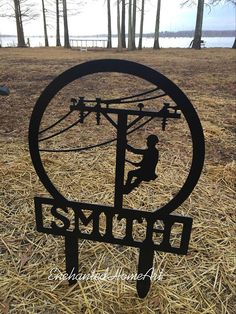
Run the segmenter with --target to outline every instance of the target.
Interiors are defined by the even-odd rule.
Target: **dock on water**
[[[107,40],[105,39],[71,39],[70,42],[70,44],[72,48],[77,48],[81,50],[79,51],[87,51],[89,47],[90,48],[106,48],[107,46]]]

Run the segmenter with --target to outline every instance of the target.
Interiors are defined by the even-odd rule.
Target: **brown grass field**
[[[235,198],[235,153],[236,55],[233,49],[203,49],[199,51],[188,49],[163,49],[157,52],[150,49],[135,52],[97,51],[84,52],[52,48],[0,48],[0,85],[7,85],[11,91],[11,95],[0,99],[0,288],[0,313],[28,313],[53,314],[65,313],[144,314],[153,313],[218,314],[235,313],[236,301],[235,295],[236,291]],[[70,287],[66,281],[49,281],[48,277],[52,268],[57,267],[64,273],[64,238],[36,232],[33,199],[36,195],[50,196],[38,179],[29,156],[27,135],[30,116],[35,103],[46,86],[64,70],[91,59],[118,58],[139,62],[161,72],[179,86],[191,101],[199,116],[204,130],[206,152],[204,169],[198,183],[190,197],[178,208],[177,213],[194,218],[188,254],[183,256],[159,252],[155,254],[154,268],[156,273],[163,274],[159,280],[153,281],[148,296],[144,299],[137,298],[135,281],[117,279],[81,281]],[[160,139],[160,161],[158,165],[159,179],[149,185],[144,183],[124,199],[125,205],[130,208],[136,208],[152,210],[166,203],[181,186],[187,176],[191,157],[191,144],[188,128],[185,121],[174,123],[170,121],[165,132],[161,131],[160,123],[151,123],[127,139],[136,147],[143,147],[148,134],[156,133]],[[104,204],[112,204],[114,179],[114,144],[86,152],[58,154],[52,153],[42,153],[43,162],[59,190],[69,198]],[[78,97],[80,92],[94,98],[99,92],[104,97],[116,97],[133,94],[148,88],[148,84],[126,75],[109,74],[88,77],[73,83],[56,96],[45,113],[43,126],[50,125],[67,111],[71,97]],[[127,274],[135,274],[138,260],[138,249],[82,240],[80,244],[80,273],[87,274],[92,272],[103,273],[107,268],[112,275],[118,269]],[[95,125],[95,120],[92,116],[86,123],[78,126],[63,136],[47,142],[46,147],[71,147],[77,138],[81,146],[97,143],[98,138],[105,140],[114,136],[113,132],[104,121],[101,127]],[[141,238],[144,232],[143,226],[135,226],[134,235]],[[116,222],[114,226],[114,232],[121,235],[125,226]],[[74,122],[72,115],[67,122]],[[103,220],[100,228],[105,228]],[[162,105],[160,100],[155,105]],[[125,173],[132,168],[128,166]]]

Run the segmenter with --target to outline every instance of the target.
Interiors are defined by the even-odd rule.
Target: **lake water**
[[[159,43],[162,48],[185,48],[189,47],[190,41],[191,43],[192,38],[184,37],[160,37]],[[206,49],[207,48],[219,47],[224,48],[231,48],[234,41],[234,37],[203,37],[202,39],[204,40]],[[17,37],[0,37],[0,44],[4,47],[17,46]],[[92,46],[101,47],[105,47],[106,43],[101,41],[107,38],[98,38],[96,37],[92,38],[87,38],[87,41],[87,47],[94,47]],[[29,37],[31,47],[40,47],[44,46],[44,37]],[[154,38],[150,38],[144,37],[143,40],[143,48],[149,48],[153,47]],[[55,38],[50,36],[49,41],[49,46],[55,46]],[[117,47],[117,38],[112,38],[112,43],[113,47]],[[85,42],[86,38],[81,38],[83,41],[83,46],[85,46],[86,44]],[[80,38],[71,36],[70,40],[71,39],[77,40]],[[136,43],[138,46],[138,38],[136,38]],[[76,42],[74,42],[73,46],[77,46]],[[60,39],[63,45],[63,38]],[[79,47],[81,44],[79,41]]]

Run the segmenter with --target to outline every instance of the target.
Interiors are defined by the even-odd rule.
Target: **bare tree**
[[[235,49],[236,49],[236,38],[235,38],[232,48]]]
[[[14,0],[14,4],[15,16],[17,32],[17,38],[18,42],[17,46],[20,47],[24,47],[26,46],[24,36],[23,24],[22,19],[21,4],[19,0]]]
[[[66,48],[70,48],[69,32],[68,21],[68,16],[75,16],[79,14],[81,8],[85,2],[77,0],[54,0],[52,5],[56,5],[55,10],[51,11],[54,21],[56,17],[56,46],[61,46],[60,33],[60,20],[61,16],[63,18],[64,30],[64,47]],[[62,4],[62,8],[61,10],[61,5],[59,4]]]
[[[33,3],[28,0],[10,0],[6,1],[1,0],[1,9],[0,16],[3,17],[10,18],[14,18],[16,23],[17,37],[17,46],[20,47],[25,47],[26,45],[25,41],[24,34],[23,24],[28,21],[37,17],[39,15],[34,12],[34,3]]]
[[[194,49],[201,49],[201,45],[202,29],[203,20],[204,6],[204,0],[198,0],[197,11],[196,25],[195,28],[194,37],[192,45],[193,50]]]
[[[160,49],[159,40],[159,36],[160,20],[160,14],[161,4],[161,0],[158,0],[157,3],[156,20],[155,26],[154,43],[153,49]]]
[[[60,21],[59,0],[56,0],[56,46],[61,46],[60,35]]]
[[[125,22],[126,16],[126,5],[125,0],[121,0],[122,7],[122,11],[121,26],[121,36],[122,44],[122,48],[126,48],[126,28],[125,26],[126,22],[125,24],[126,20]]]
[[[202,38],[202,27],[203,21],[204,7],[205,1],[203,0],[198,0],[197,5],[197,12],[195,28],[194,34],[194,38],[190,44],[190,47],[194,49],[201,49],[201,45],[202,41],[201,36]],[[186,4],[190,5],[195,4],[195,1],[193,0],[185,0],[181,5],[181,6],[185,6]]]
[[[120,0],[117,0],[117,28],[118,44],[118,51],[122,51],[122,45],[121,34],[120,19]]]
[[[132,31],[133,33],[132,28],[132,0],[129,0],[128,7],[128,50],[132,50],[133,49],[132,40]]]
[[[140,29],[139,40],[139,44],[138,49],[140,49],[141,51],[142,47],[143,32],[144,16],[144,12],[145,0],[142,0],[141,16],[140,25]]]
[[[49,45],[48,38],[47,29],[46,16],[45,9],[45,5],[44,0],[42,0],[42,7],[43,19],[44,33],[45,43],[45,47],[48,47]]]
[[[112,37],[111,22],[111,13],[110,0],[107,0],[107,12],[108,28],[108,35],[107,48],[112,48]]]
[[[63,12],[64,28],[64,48],[70,48],[69,33],[68,24],[67,7],[67,0],[62,0],[63,8]]]
[[[136,33],[136,19],[137,5],[137,1],[135,0],[133,0],[133,9],[132,24],[132,48],[133,50],[136,49],[135,37]]]

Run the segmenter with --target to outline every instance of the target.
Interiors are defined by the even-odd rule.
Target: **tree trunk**
[[[64,48],[70,48],[69,34],[68,27],[67,10],[67,1],[65,0],[63,0],[63,10],[64,26]]]
[[[236,49],[236,39],[235,37],[234,43],[232,47],[234,49]]]
[[[135,37],[136,33],[136,15],[137,5],[136,0],[133,0],[133,15],[132,30],[132,48],[133,50],[136,49]]]
[[[122,51],[122,44],[121,35],[120,20],[120,9],[119,4],[120,0],[117,0],[117,28],[118,44],[118,50],[119,52]]]
[[[160,14],[161,4],[161,0],[158,0],[157,4],[156,19],[155,31],[154,38],[154,44],[153,49],[160,49],[159,40],[159,36],[160,20]]]
[[[111,15],[110,0],[107,0],[107,10],[108,26],[108,37],[107,48],[112,48],[112,37],[111,22]]]
[[[121,36],[122,44],[122,48],[126,48],[126,40],[125,25],[125,19],[126,13],[125,15],[126,11],[125,4],[125,0],[122,0],[122,14],[121,29]]]
[[[14,5],[15,15],[17,31],[17,39],[18,43],[17,46],[20,47],[24,47],[26,46],[24,36],[23,26],[21,12],[20,4],[19,0],[14,0]]]
[[[56,0],[56,46],[61,46],[60,37],[60,23],[59,8],[59,0]]]
[[[128,16],[128,50],[132,50],[132,0],[129,0]]]
[[[42,4],[43,18],[44,31],[45,43],[45,47],[48,47],[49,45],[47,31],[46,17],[45,10],[44,0],[42,0]]]
[[[139,42],[139,44],[138,49],[141,50],[142,48],[142,44],[143,32],[144,16],[144,8],[145,0],[142,0],[141,16],[140,27]]]
[[[197,14],[195,30],[193,42],[192,47],[194,49],[201,49],[201,45],[202,29],[203,20],[204,4],[204,0],[198,0]]]

